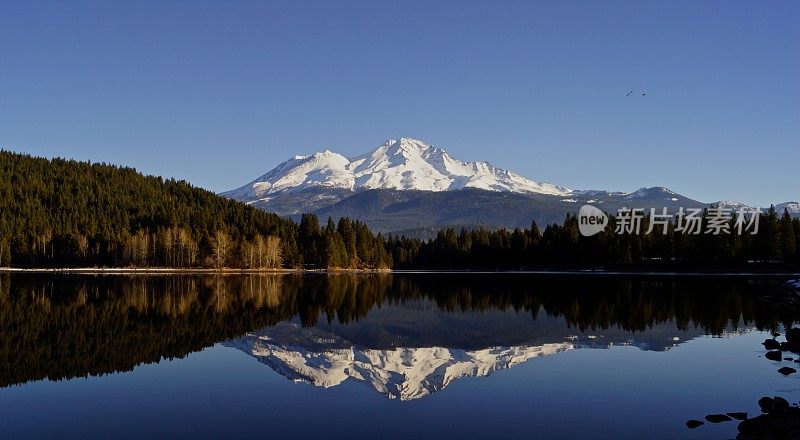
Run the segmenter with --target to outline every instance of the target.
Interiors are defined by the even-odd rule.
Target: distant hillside
[[[534,220],[538,225],[561,224],[568,213],[575,214],[581,205],[588,203],[612,213],[622,207],[635,208],[668,207],[672,213],[679,207],[700,208],[707,206],[702,203],[673,193],[664,195],[660,191],[669,191],[661,188],[650,188],[632,194],[648,191],[647,196],[635,197],[603,193],[603,200],[596,194],[576,194],[567,199],[563,197],[543,194],[526,194],[469,189],[442,192],[385,190],[371,190],[359,192],[336,203],[312,211],[321,218],[345,216],[361,219],[377,232],[409,233],[413,236],[431,237],[426,231],[434,231],[447,226],[465,226],[469,228],[483,227],[491,229],[504,228],[508,229],[529,227]]]

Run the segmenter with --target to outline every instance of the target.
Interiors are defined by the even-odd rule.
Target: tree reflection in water
[[[304,326],[357,323],[379,307],[432,307],[437,312],[450,316],[509,310],[528,313],[530,321],[542,316],[556,318],[577,332],[604,330],[646,332],[661,324],[672,323],[679,329],[698,329],[711,335],[746,326],[769,330],[794,321],[793,313],[759,297],[780,289],[781,281],[773,278],[582,276],[563,276],[520,274],[375,274],[175,275],[121,276],[0,274],[0,354],[0,387],[46,378],[62,379],[132,370],[138,364],[182,357],[221,341],[225,341],[292,318]],[[480,329],[462,337],[461,341],[480,341]],[[496,343],[511,337],[497,332],[486,338]]]

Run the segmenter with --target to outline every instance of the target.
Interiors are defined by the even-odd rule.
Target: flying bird
[[[646,93],[642,93],[643,98],[645,95],[646,97]]]
[[[632,90],[628,92],[626,96],[631,96],[632,93],[633,95],[634,91],[635,90]]]

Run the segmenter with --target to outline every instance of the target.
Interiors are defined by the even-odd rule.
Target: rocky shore
[[[752,417],[744,412],[732,412],[706,415],[704,420],[691,419],[686,422],[687,429],[696,429],[707,423],[722,423],[739,419],[737,440],[771,439],[800,439],[800,403],[796,402],[791,403],[784,398],[777,396],[771,397],[765,396],[757,401],[762,414]],[[769,298],[777,302],[789,324],[784,336],[774,332],[771,339],[766,339],[762,344],[766,351],[764,358],[771,361],[782,363],[777,373],[787,376],[796,374],[800,363],[800,328],[791,328],[791,323],[797,322],[800,317],[800,279],[787,282],[786,294],[778,298]]]

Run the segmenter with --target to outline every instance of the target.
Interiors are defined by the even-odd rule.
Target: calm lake
[[[733,438],[737,421],[687,428],[684,422],[710,414],[740,411],[758,415],[758,398],[767,395],[800,401],[800,375],[783,376],[775,371],[784,364],[767,360],[760,342],[793,321],[770,298],[786,282],[782,277],[666,276],[427,273],[420,274],[208,275],[113,276],[0,274],[0,433],[5,438],[240,437],[451,438],[457,436],[505,438]]]

